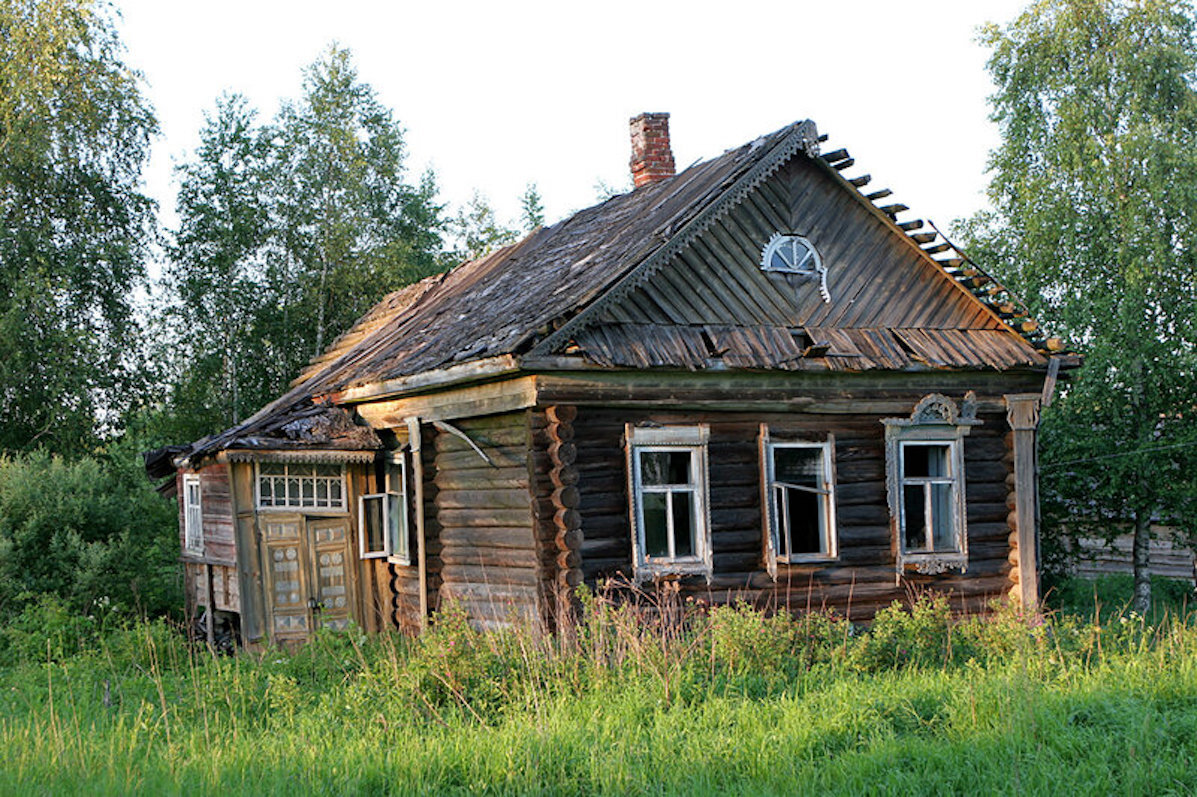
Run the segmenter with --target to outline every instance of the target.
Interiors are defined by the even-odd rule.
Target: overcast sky
[[[502,217],[515,218],[525,185],[538,184],[550,222],[595,202],[597,182],[620,186],[628,181],[628,118],[642,111],[670,111],[673,150],[679,169],[806,117],[831,137],[824,150],[846,147],[858,163],[846,175],[873,174],[872,188],[889,187],[913,211],[902,218],[930,218],[942,227],[983,207],[987,153],[997,144],[985,99],[992,91],[976,29],[987,20],[1006,24],[1026,3],[1012,0],[783,2],[435,2],[317,2],[116,0],[129,64],[143,72],[162,127],[147,177],[149,191],[162,204],[164,222],[172,225],[176,186],[171,167],[193,153],[205,115],[223,90],[245,94],[264,120],[273,117],[281,99],[299,96],[303,70],[334,41],[353,50],[360,75],[405,126],[412,181],[428,166],[436,171],[443,202],[458,206],[476,189],[487,195]]]

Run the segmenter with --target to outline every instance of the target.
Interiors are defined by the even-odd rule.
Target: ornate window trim
[[[960,407],[950,398],[941,394],[929,394],[919,401],[908,418],[884,419],[886,450],[886,484],[891,523],[896,542],[897,579],[909,569],[924,574],[937,574],[952,570],[967,571],[968,547],[965,471],[962,439],[969,435],[972,427],[981,423],[976,417],[976,396],[969,390]],[[951,484],[949,508],[954,546],[943,550],[912,550],[908,542],[904,488],[933,483]],[[907,446],[947,445],[947,473],[932,477],[907,477],[904,472],[904,453]],[[925,515],[927,524],[935,522],[931,516]]]

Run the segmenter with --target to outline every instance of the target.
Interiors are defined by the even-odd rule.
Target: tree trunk
[[[1151,511],[1144,509],[1136,510],[1132,556],[1134,586],[1132,608],[1143,617],[1147,616],[1151,608],[1151,585],[1149,563],[1149,547],[1151,532]]]

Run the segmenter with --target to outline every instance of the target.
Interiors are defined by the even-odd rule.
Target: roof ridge
[[[740,173],[727,188],[728,179],[702,197],[702,202],[712,197],[703,208],[692,215],[657,246],[631,267],[611,286],[602,292],[555,331],[534,346],[531,353],[544,355],[567,343],[570,337],[587,328],[604,309],[621,300],[666,264],[671,257],[739,201],[750,191],[766,179],[801,147],[812,158],[817,157],[819,150],[819,135],[814,122],[808,119],[792,124],[766,137],[780,136],[779,140],[755,160],[745,173]],[[750,152],[760,146],[757,139],[725,154],[747,148]]]

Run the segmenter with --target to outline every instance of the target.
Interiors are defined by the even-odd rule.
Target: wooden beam
[[[422,458],[422,438],[419,417],[411,417],[406,420],[409,445],[412,460],[413,500],[415,507],[415,520],[417,536],[417,560],[419,587],[419,624],[421,631],[426,630],[429,616],[426,529],[424,499],[424,478]]]
[[[870,183],[872,178],[868,173],[851,179],[848,182],[855,187],[860,188]],[[888,188],[884,190],[888,192]]]
[[[867,194],[865,198],[871,201],[876,201],[885,198],[893,194],[892,189],[885,188]]]
[[[439,392],[360,404],[356,408],[360,416],[375,428],[395,428],[404,426],[408,417],[418,416],[428,421],[445,421],[460,418],[495,414],[523,409],[534,405],[536,398],[534,376],[525,375],[510,379],[455,388]]]

